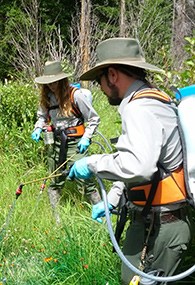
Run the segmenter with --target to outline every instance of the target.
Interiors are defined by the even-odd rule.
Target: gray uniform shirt
[[[88,167],[101,178],[119,182],[115,182],[111,190],[108,195],[108,200],[113,206],[117,206],[121,194],[125,183],[126,187],[129,188],[143,182],[150,181],[153,175],[157,170],[157,163],[158,161],[171,171],[175,169],[182,164],[182,149],[177,124],[177,118],[175,110],[176,106],[165,104],[157,100],[146,98],[135,100],[129,103],[129,101],[136,92],[149,87],[141,81],[137,80],[130,86],[119,107],[119,111],[122,121],[122,133],[116,145],[117,150],[114,154],[93,155],[88,158]]]
[[[90,102],[85,95],[85,90],[90,91],[82,88],[75,91],[73,97],[74,95],[74,101],[77,106],[82,114],[84,121],[86,124],[85,132],[83,136],[90,139],[94,133],[100,122],[100,118]],[[50,118],[51,116],[51,121],[55,128],[61,123],[61,127],[65,128],[72,127],[78,125],[79,119],[74,115],[67,117],[64,116],[62,117],[59,116],[59,108],[58,108],[49,111]],[[46,110],[44,109],[40,106],[38,110],[37,115],[38,119],[35,125],[35,130],[36,128],[40,128],[42,129],[45,125],[47,121],[48,115],[48,111]],[[50,107],[58,105],[56,98],[52,92],[48,94],[50,102]]]

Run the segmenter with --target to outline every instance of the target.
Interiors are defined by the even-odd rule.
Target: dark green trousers
[[[171,276],[177,270],[183,259],[185,255],[190,244],[192,233],[192,223],[186,210],[183,210],[182,218],[172,222],[161,223],[159,219],[154,219],[154,224],[149,238],[146,257],[145,260],[145,267],[144,271],[147,272],[157,269],[163,269],[165,276]],[[139,268],[141,259],[141,255],[147,234],[145,221],[141,218],[140,214],[139,217],[132,218],[131,224],[127,230],[126,234],[126,238],[124,242],[123,252],[125,256],[135,267]],[[136,274],[130,270],[126,265],[122,263],[122,268],[121,272],[122,280],[122,284],[129,285],[130,281],[133,277]]]
[[[62,163],[64,161],[68,161],[60,170],[68,169],[75,161],[80,159],[84,157],[87,153],[83,154],[77,153],[77,145],[80,139],[76,138],[71,140],[67,140],[66,146],[63,150],[63,152],[60,151],[61,144],[60,140],[56,138],[54,145],[47,146],[48,160],[49,173],[53,173]],[[98,191],[96,185],[95,180],[93,179],[85,180],[77,179],[72,183],[76,182],[76,186],[78,190],[85,194],[87,198],[92,204],[96,204],[101,199]],[[55,208],[60,199],[62,190],[65,186],[66,178],[65,176],[60,176],[52,179],[49,186],[48,191],[50,202],[53,208]]]

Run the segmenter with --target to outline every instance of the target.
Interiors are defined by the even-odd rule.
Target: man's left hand
[[[88,168],[87,163],[87,157],[85,157],[81,159],[76,161],[71,168],[68,177],[71,179],[77,178],[82,179],[90,179],[93,175],[92,171]]]
[[[92,219],[97,221],[97,222],[101,223],[103,222],[101,218],[102,217],[106,216],[105,215],[105,210],[104,203],[105,202],[101,201],[96,204],[92,206]],[[111,215],[111,209],[112,211],[113,207],[109,202],[108,205],[109,212]]]

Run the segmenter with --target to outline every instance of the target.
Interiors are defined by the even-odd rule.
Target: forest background
[[[16,190],[21,182],[29,182],[47,175],[44,145],[42,141],[37,144],[30,138],[36,118],[36,113],[38,102],[38,89],[34,83],[34,78],[42,73],[44,62],[48,60],[60,59],[63,63],[64,69],[72,73],[71,82],[79,81],[79,75],[95,63],[95,48],[98,42],[110,37],[134,37],[138,38],[143,48],[146,60],[164,69],[164,74],[149,75],[153,81],[172,96],[170,85],[181,87],[195,83],[195,2],[191,0],[105,0],[83,0],[79,1],[73,0],[50,1],[24,0],[17,1],[1,0],[0,19],[0,161],[1,172],[0,189],[1,196],[0,207],[0,284],[18,285],[66,284],[101,285],[105,284],[120,285],[120,260],[118,256],[112,253],[112,248],[105,222],[102,226],[93,222],[90,217],[91,207],[85,200],[84,196],[76,191],[73,183],[68,182],[64,192],[60,210],[62,221],[61,227],[56,227],[45,190],[41,195],[39,183],[30,183],[24,186],[22,196],[15,196]],[[101,118],[99,130],[108,140],[120,134],[120,120],[116,108],[111,107],[104,96],[93,82],[89,84],[81,82],[82,86],[90,88],[93,94],[93,103]],[[100,136],[95,136],[90,150],[92,153],[102,151],[101,144],[104,151],[110,151],[105,142]],[[184,266],[184,270],[194,263],[194,258],[190,253]],[[194,275],[177,284],[194,284]],[[112,216],[114,227],[116,217]],[[106,189],[111,185],[106,181]]]

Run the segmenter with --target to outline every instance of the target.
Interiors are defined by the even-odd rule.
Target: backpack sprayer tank
[[[176,94],[176,99],[180,101],[179,105],[178,106],[178,114],[183,134],[184,140],[184,159],[186,159],[187,181],[190,191],[193,196],[194,203],[195,201],[195,129],[194,125],[195,121],[195,85],[191,85],[183,88],[178,88],[178,90]]]

